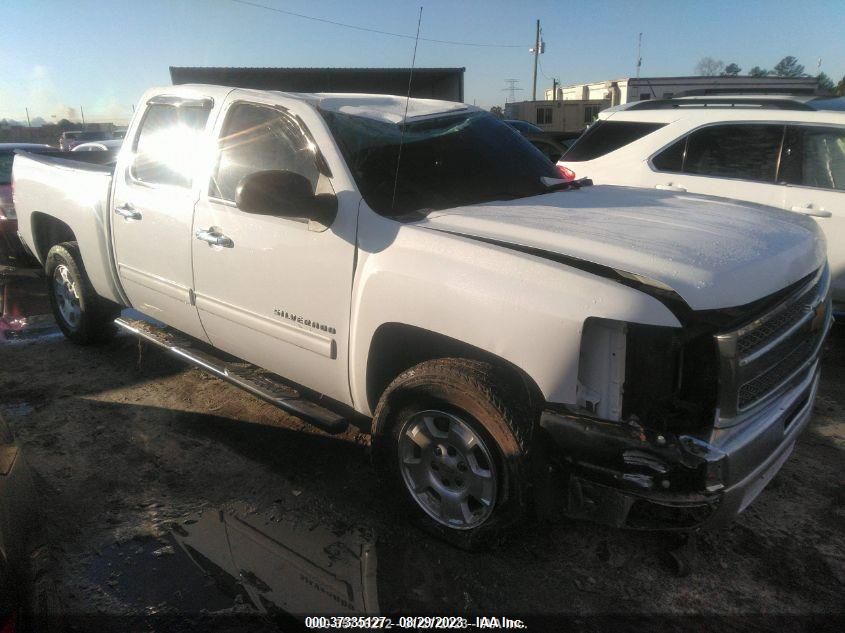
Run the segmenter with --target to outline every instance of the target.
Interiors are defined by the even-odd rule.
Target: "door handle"
[[[811,204],[804,206],[792,206],[791,211],[800,213],[809,216],[826,218],[832,216],[832,212],[826,210],[822,208],[814,208]]]
[[[216,232],[210,229],[201,229],[196,231],[195,235],[196,239],[206,242],[210,245],[214,246],[218,246],[226,248],[232,248],[234,244],[233,240],[227,236]]]
[[[140,212],[136,211],[131,204],[128,203],[114,209],[115,213],[126,219],[137,220],[141,220],[142,216]]]
[[[655,188],[659,190],[673,191],[678,192],[685,192],[688,190],[684,187],[679,185],[667,184],[658,184]]]

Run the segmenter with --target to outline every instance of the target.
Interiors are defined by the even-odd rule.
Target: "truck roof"
[[[157,95],[167,95],[192,97],[202,96],[222,99],[234,92],[243,97],[277,95],[292,99],[298,99],[324,110],[362,117],[390,123],[401,123],[405,117],[407,103],[407,120],[463,111],[479,110],[477,108],[463,103],[431,99],[415,98],[407,99],[401,96],[378,94],[348,93],[295,93],[278,91],[247,89],[201,84],[185,84],[177,86],[168,86],[151,89],[145,96],[145,100]]]

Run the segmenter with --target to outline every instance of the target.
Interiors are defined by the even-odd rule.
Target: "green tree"
[[[818,91],[822,94],[833,94],[836,88],[832,80],[824,72],[820,72],[816,77],[818,84],[817,83]]]
[[[843,77],[839,82],[836,87],[836,91],[835,94],[839,96],[845,96],[845,76],[843,76]]]
[[[725,67],[724,64],[721,60],[717,60],[711,57],[704,57],[696,64],[695,71],[697,75],[706,76],[715,76],[721,74]]]
[[[491,114],[492,114],[497,118],[502,119],[504,118],[504,114],[503,109],[499,106],[492,106],[490,109]]]
[[[749,72],[749,75],[753,77],[767,77],[771,72],[758,66],[754,66]]]
[[[725,68],[722,75],[727,76],[738,76],[742,69],[735,63],[729,63]]]
[[[798,59],[792,56],[786,56],[774,67],[773,74],[780,77],[800,77],[805,75],[804,66],[798,63]]]

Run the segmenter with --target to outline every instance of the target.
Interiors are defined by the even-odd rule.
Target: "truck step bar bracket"
[[[122,329],[171,353],[210,373],[239,387],[297,417],[329,433],[341,433],[348,427],[348,420],[341,415],[305,398],[294,388],[280,382],[273,374],[254,365],[241,361],[235,362],[227,361],[199,348],[191,338],[171,328],[123,315],[114,322]]]

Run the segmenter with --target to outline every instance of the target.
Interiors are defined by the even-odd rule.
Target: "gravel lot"
[[[367,430],[352,427],[341,435],[329,436],[222,382],[123,335],[102,347],[79,349],[56,334],[0,345],[0,411],[16,434],[35,480],[42,530],[36,531],[39,592],[57,592],[62,611],[77,615],[136,616],[139,630],[191,629],[192,618],[208,613],[252,614],[260,602],[283,624],[290,613],[340,612],[364,608],[393,613],[640,615],[669,614],[749,615],[748,619],[720,620],[720,628],[768,629],[772,621],[756,614],[817,615],[821,626],[842,625],[845,585],[845,327],[837,325],[829,339],[814,419],[788,463],[752,507],[728,529],[702,535],[693,574],[678,579],[663,560],[670,539],[664,535],[624,532],[580,522],[527,526],[525,533],[490,552],[473,554],[453,549],[410,527],[394,508],[369,466]],[[99,629],[129,630],[124,621],[105,618]],[[779,628],[803,628],[808,620],[785,618]]]

